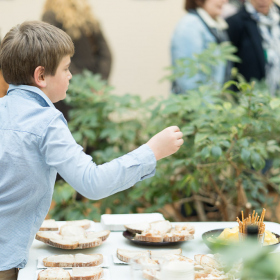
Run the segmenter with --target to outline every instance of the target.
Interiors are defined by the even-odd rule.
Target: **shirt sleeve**
[[[129,188],[139,181],[151,177],[155,174],[156,163],[156,159],[152,150],[145,144],[131,152],[123,156],[101,165],[96,165],[91,156],[85,154],[82,147],[76,143],[67,125],[64,123],[62,114],[60,114],[51,121],[42,137],[41,142],[39,147],[47,165],[55,168],[60,175],[75,189],[84,196],[90,199],[97,200]]]

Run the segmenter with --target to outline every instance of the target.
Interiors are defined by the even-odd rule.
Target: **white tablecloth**
[[[64,250],[51,247],[39,241],[35,240],[34,241],[31,248],[28,262],[25,268],[20,270],[18,280],[35,280],[36,278],[37,263],[38,257],[69,253],[70,254],[85,253],[83,254],[100,253],[105,256],[108,256],[109,263],[110,279],[113,280],[130,280],[130,271],[128,265],[117,265],[113,263],[112,255],[116,253],[117,248],[132,250],[154,250],[169,249],[182,248],[182,255],[192,258],[196,254],[207,254],[212,253],[203,242],[201,237],[203,233],[210,230],[236,226],[238,222],[193,222],[191,223],[195,228],[194,240],[182,243],[180,245],[159,247],[155,246],[140,246],[135,244],[123,237],[122,232],[111,232],[109,238],[99,247],[82,250]],[[265,222],[267,230],[280,234],[280,224],[269,222]],[[101,224],[95,223],[94,231],[99,231],[103,230]],[[280,252],[280,245],[275,251]],[[173,224],[179,224],[178,222]]]

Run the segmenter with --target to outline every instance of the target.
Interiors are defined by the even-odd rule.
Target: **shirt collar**
[[[207,25],[211,28],[215,28],[221,30],[227,29],[228,28],[228,24],[226,22],[222,17],[218,17],[214,20],[205,10],[201,8],[197,8],[197,12]]]
[[[40,99],[40,97],[43,98],[46,103],[51,107],[55,108],[54,104],[51,101],[43,91],[38,88],[34,86],[24,85],[18,85],[20,86],[10,84],[8,89],[7,94],[8,95],[14,91],[15,90],[21,90],[31,92],[34,94],[35,93]]]

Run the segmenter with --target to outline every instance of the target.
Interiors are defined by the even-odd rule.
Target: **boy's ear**
[[[39,66],[35,69],[34,74],[34,79],[35,85],[41,88],[45,88],[47,86],[45,76],[45,68],[43,66]]]

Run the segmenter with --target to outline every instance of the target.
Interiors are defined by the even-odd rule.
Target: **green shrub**
[[[124,154],[144,143],[152,136],[167,126],[178,125],[184,134],[184,144],[177,153],[158,162],[156,175],[152,178],[140,182],[133,188],[101,200],[98,207],[92,208],[90,201],[86,204],[94,214],[94,219],[99,220],[98,216],[109,210],[113,213],[124,213],[142,211],[149,212],[162,211],[166,218],[177,221],[181,220],[180,205],[184,205],[186,212],[190,214],[195,207],[200,220],[208,220],[205,210],[206,205],[217,211],[215,219],[232,220],[247,206],[259,211],[262,207],[273,206],[272,198],[268,197],[268,185],[278,192],[279,174],[280,128],[279,124],[280,110],[280,98],[271,97],[267,89],[260,84],[243,82],[228,82],[221,89],[212,83],[202,84],[198,83],[198,87],[184,95],[171,95],[165,99],[152,99],[142,102],[139,97],[130,95],[118,96],[112,94],[112,88],[98,77],[88,72],[74,76],[69,87],[67,102],[75,108],[70,111],[69,127],[78,143],[86,149],[90,147],[93,160],[98,164],[104,163]],[[235,49],[227,44],[219,46],[212,45],[205,53],[198,55],[192,60],[188,59],[177,63],[183,69],[186,65],[192,74],[202,71],[207,75],[213,64],[228,59],[236,60],[232,54]],[[86,216],[83,208],[69,195],[67,205],[71,211],[54,217],[72,219],[79,216],[78,212]],[[262,171],[269,159],[273,161],[273,167],[264,175]],[[56,214],[63,205],[56,199],[56,193],[60,191],[60,187],[55,187]],[[183,71],[172,69],[173,74],[166,78],[172,80]],[[237,94],[230,90],[233,84],[240,90]],[[172,211],[166,210],[167,203]]]

